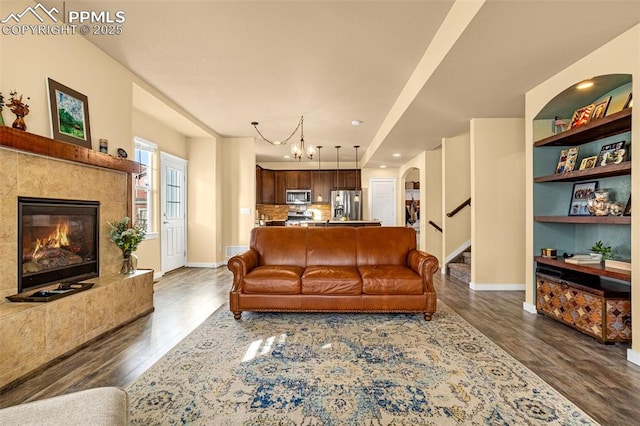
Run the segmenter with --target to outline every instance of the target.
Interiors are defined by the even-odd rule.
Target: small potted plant
[[[130,226],[130,217],[125,217],[118,221],[108,222],[110,229],[109,235],[111,240],[122,250],[123,256],[123,264],[120,272],[123,274],[129,274],[137,271],[137,258],[133,253],[137,248],[140,242],[145,239],[146,232],[141,224],[135,223]]]
[[[17,96],[17,92],[14,90],[10,92],[10,97],[8,105],[9,109],[17,116],[11,127],[21,130],[26,131],[26,124],[23,118],[30,113],[28,102],[31,98],[27,97],[27,103],[23,102],[23,95]]]
[[[591,252],[597,254],[601,255],[601,260],[604,260],[613,258],[613,252],[611,246],[605,246],[603,242],[599,240],[591,247]]]

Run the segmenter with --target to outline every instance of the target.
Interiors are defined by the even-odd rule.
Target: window
[[[154,159],[157,149],[157,145],[153,143],[137,137],[135,139],[135,161],[141,165],[141,169],[140,173],[134,176],[134,200],[133,219],[135,222],[143,224],[149,237],[155,232],[154,225],[154,207],[153,199],[155,191],[154,184]]]

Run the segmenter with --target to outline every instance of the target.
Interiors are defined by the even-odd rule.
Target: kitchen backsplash
[[[287,220],[287,215],[290,210],[302,209],[304,208],[287,205],[257,204],[256,207],[256,219],[262,219],[264,214],[264,220]],[[312,210],[314,214],[313,220],[326,220],[330,219],[331,207],[327,204],[314,204],[306,206],[306,210]]]

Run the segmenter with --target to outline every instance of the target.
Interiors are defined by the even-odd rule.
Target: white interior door
[[[369,196],[371,217],[374,219],[382,221],[382,226],[397,226],[396,217],[396,178],[370,178],[370,198]]]
[[[180,158],[161,152],[160,160],[161,174],[161,195],[160,199],[161,209],[161,241],[162,269],[163,273],[185,266],[187,257],[186,240],[186,190],[187,162]]]

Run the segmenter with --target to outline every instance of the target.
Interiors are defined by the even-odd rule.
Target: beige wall
[[[533,160],[533,119],[544,106],[559,93],[578,82],[594,76],[620,73],[631,74],[634,82],[640,81],[640,26],[636,26],[533,89],[526,93],[525,121],[526,149],[526,246],[526,259],[533,259],[533,174],[532,170]],[[640,306],[637,302],[640,298],[640,287],[632,285],[632,348],[628,353],[628,360],[640,365]],[[636,277],[640,275],[640,263],[636,260],[640,254],[640,224],[634,219],[631,226],[632,253],[632,276]],[[535,291],[533,261],[526,263],[526,306],[528,310],[535,311],[534,296]],[[632,191],[635,194],[640,186],[640,173],[633,172],[631,177]],[[635,113],[632,118],[632,129],[640,129],[640,114]],[[640,132],[634,131],[631,138],[632,147],[640,145]],[[636,211],[639,207],[634,206],[640,202],[639,197],[634,197],[632,203]]]
[[[524,157],[524,120],[520,118],[510,119],[472,119],[471,124],[471,236],[473,256],[470,287],[476,289],[514,290],[524,288],[525,238],[525,198]]]
[[[470,197],[470,133],[466,132],[455,137],[443,139],[442,148],[442,158],[443,162],[442,171],[442,194],[443,216],[441,220],[443,224],[443,249],[444,263],[450,255],[470,241],[471,233],[470,225],[471,217],[471,209],[467,206],[452,218],[447,217],[446,213],[450,212]]]
[[[255,209],[256,205],[255,194],[255,151],[253,138],[222,138],[222,221],[224,225],[222,237],[223,249],[227,246],[248,245],[250,232],[255,223]],[[250,209],[247,215],[242,213],[242,209]]]
[[[428,225],[428,221],[432,221],[442,228],[444,222],[443,219],[444,214],[442,208],[443,192],[442,177],[442,148],[440,147],[431,151],[426,152],[425,179],[421,183],[421,197],[423,190],[425,195],[424,201],[421,199],[421,227],[424,221],[425,230],[420,232],[425,235],[425,246],[424,244],[425,251],[435,256],[442,267],[444,263],[443,252],[443,234],[430,225]]]
[[[218,189],[220,176],[217,172],[220,168],[219,161],[220,153],[218,140],[206,138],[193,138],[188,140],[189,158],[189,165],[188,196],[189,200],[188,222],[189,226],[188,247],[188,264],[192,266],[207,267],[216,266],[224,260],[222,241],[222,220],[220,213],[221,199],[222,195]]]

